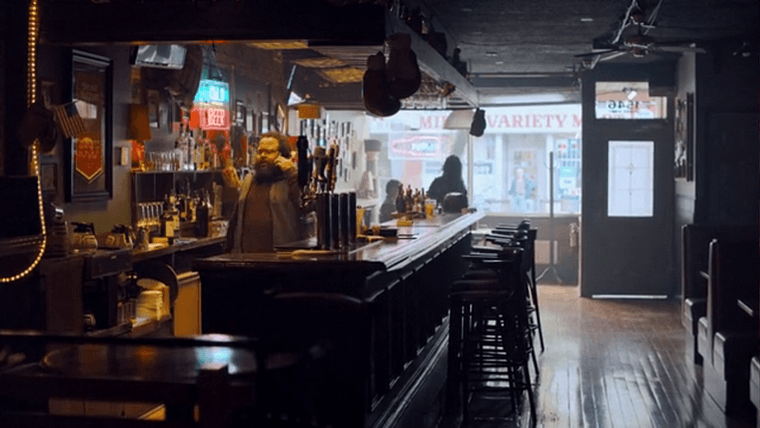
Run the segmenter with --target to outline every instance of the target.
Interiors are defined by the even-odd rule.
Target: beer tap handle
[[[337,176],[336,165],[338,157],[339,149],[337,144],[334,143],[330,145],[328,153],[328,166],[326,176],[327,182],[328,192],[334,191]]]
[[[308,153],[308,147],[309,143],[306,136],[300,135],[296,142],[297,151],[298,183],[301,188],[305,187],[308,183],[311,170],[311,165]]]

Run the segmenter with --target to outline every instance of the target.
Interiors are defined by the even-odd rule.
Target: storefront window
[[[369,119],[370,138],[381,141],[381,150],[377,163],[379,195],[381,199],[385,197],[385,186],[390,179],[399,180],[405,187],[410,186],[414,189],[423,188],[426,192],[433,180],[441,174],[444,161],[450,155],[457,155],[463,163],[463,178],[466,184],[468,171],[467,146],[467,135],[465,131],[443,129],[442,125],[449,112],[445,111],[426,112],[402,111],[389,118],[373,118]]]
[[[581,123],[580,105],[505,107],[485,109],[487,126],[484,136],[475,138],[469,135],[469,129],[443,129],[450,111],[402,111],[391,117],[369,119],[370,137],[383,142],[378,164],[378,180],[382,199],[385,195],[385,184],[392,178],[412,187],[428,189],[433,179],[441,174],[441,168],[447,156],[456,154],[463,162],[463,179],[468,190],[471,205],[483,212],[504,215],[544,215],[549,213],[550,204],[554,205],[554,214],[576,214],[580,212],[581,143],[580,139]],[[554,182],[554,194],[550,195],[550,179]],[[471,144],[472,162],[468,158],[468,144]]]

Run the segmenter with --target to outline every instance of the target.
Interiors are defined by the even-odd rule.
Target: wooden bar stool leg
[[[228,379],[228,365],[205,367],[199,373],[197,385],[197,390],[199,413],[199,428],[212,428],[229,426],[230,420],[230,409],[227,404],[229,400]]]

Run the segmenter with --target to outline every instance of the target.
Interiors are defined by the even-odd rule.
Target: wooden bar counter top
[[[420,381],[444,355],[448,326],[448,293],[451,282],[461,275],[466,265],[460,256],[470,250],[471,230],[484,215],[476,212],[459,214],[444,214],[431,219],[414,220],[411,226],[397,226],[394,220],[381,226],[398,228],[398,237],[358,243],[348,251],[334,252],[283,249],[276,253],[223,254],[195,260],[192,268],[200,274],[202,286],[202,333],[232,334],[259,338],[293,336],[304,336],[304,331],[326,331],[342,335],[338,338],[313,337],[314,342],[335,340],[351,345],[334,351],[346,370],[327,374],[349,394],[338,392],[333,402],[339,403],[337,426],[364,427],[394,426],[403,416],[402,407],[413,399]],[[347,311],[343,319],[335,320],[333,304],[342,299],[349,304],[356,302],[357,310]],[[290,309],[282,303],[298,301],[300,306],[283,322],[283,314]],[[318,327],[328,319],[334,324]],[[292,331],[283,330],[286,323]]]

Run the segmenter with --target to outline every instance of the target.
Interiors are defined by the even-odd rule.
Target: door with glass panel
[[[665,98],[653,101],[646,93],[647,87],[637,87],[635,92],[645,93],[638,98],[639,104],[629,103],[632,83],[617,82],[622,88],[610,87],[609,82],[603,82],[608,85],[600,92],[598,86],[595,111],[584,110],[584,136],[583,159],[584,164],[582,214],[581,295],[591,297],[665,297],[674,294],[674,270],[673,193],[674,189],[672,128],[667,118],[667,103]],[[607,90],[606,99],[600,100],[599,92],[603,94]],[[586,120],[587,113],[594,114],[593,120]],[[645,114],[637,114],[636,109],[646,109]]]

